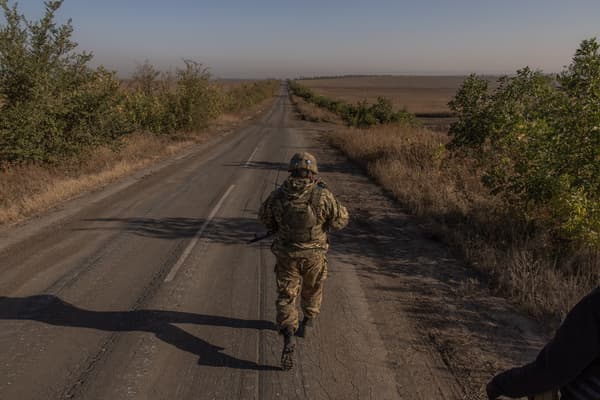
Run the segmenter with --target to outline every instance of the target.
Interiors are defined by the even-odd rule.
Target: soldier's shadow
[[[209,366],[251,370],[280,370],[279,367],[260,365],[255,362],[236,358],[223,353],[224,348],[216,346],[188,333],[174,324],[179,323],[184,323],[259,330],[277,330],[272,322],[261,320],[248,320],[191,313],[157,310],[109,311],[97,311],[82,309],[70,304],[55,296],[49,295],[39,295],[19,298],[0,297],[0,320],[32,320],[58,326],[85,328],[115,332],[138,331],[153,333],[157,338],[176,347],[181,350],[197,355],[199,364]]]

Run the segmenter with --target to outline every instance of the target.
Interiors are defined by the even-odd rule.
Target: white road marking
[[[259,148],[259,145],[257,145],[253,152],[250,156],[249,158],[244,165],[244,168],[248,168],[253,158],[257,152]]]
[[[169,282],[173,280],[178,271],[181,267],[190,254],[193,249],[197,244],[205,230],[214,218],[219,211],[227,197],[228,197],[236,185],[231,185],[212,210],[208,217],[205,221],[201,227],[194,236],[194,238],[188,245],[182,254],[165,279],[164,282]]]

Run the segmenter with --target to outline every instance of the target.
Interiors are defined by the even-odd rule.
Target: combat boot
[[[293,330],[288,328],[283,331],[284,340],[284,344],[281,357],[281,366],[283,370],[292,370],[294,363],[294,354],[296,343]]]
[[[301,324],[297,335],[303,338],[306,338],[314,326],[314,319],[305,316]]]

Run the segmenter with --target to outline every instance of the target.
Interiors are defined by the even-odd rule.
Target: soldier
[[[304,152],[293,155],[289,167],[290,176],[277,190],[273,191],[261,206],[259,214],[260,220],[275,237],[271,248],[276,258],[275,270],[278,295],[276,303],[278,330],[284,337],[284,345],[281,358],[282,369],[288,370],[293,367],[293,353],[295,349],[295,341],[294,336],[299,327],[296,299],[300,293],[303,319],[299,335],[304,337],[312,326],[320,310],[323,292],[323,283],[327,276],[327,263],[326,254],[328,245],[327,231],[343,229],[348,223],[348,213],[346,208],[341,205],[318,177],[318,169],[315,157],[308,153]]]

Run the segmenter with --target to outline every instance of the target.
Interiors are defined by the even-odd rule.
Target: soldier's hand
[[[494,380],[491,380],[487,385],[486,390],[488,398],[488,400],[495,400],[499,398],[502,394],[500,388],[495,384]]]

